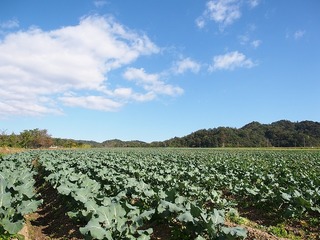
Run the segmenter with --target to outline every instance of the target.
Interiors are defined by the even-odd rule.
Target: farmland
[[[45,203],[43,194],[37,194],[38,189],[52,188],[64,203],[66,211],[62,213],[68,216],[75,223],[83,237],[98,239],[232,239],[254,238],[248,229],[257,228],[265,232],[282,237],[301,239],[315,239],[319,238],[320,212],[320,150],[293,150],[181,149],[144,149],[122,148],[120,149],[66,150],[32,151],[2,156],[0,170],[0,234],[15,234],[21,229],[24,215],[34,212]],[[161,237],[159,232],[167,233]]]

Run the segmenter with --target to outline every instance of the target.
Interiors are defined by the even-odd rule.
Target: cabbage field
[[[251,239],[245,222],[258,221],[264,224],[264,218],[273,224],[283,223],[285,233],[292,224],[301,227],[298,232],[293,231],[292,236],[317,239],[320,222],[320,150],[283,150],[191,149],[113,148],[111,149],[77,150],[50,150],[32,151],[2,156],[0,168],[0,234],[15,234],[22,228],[25,215],[36,211],[43,203],[40,195],[36,193],[35,180],[41,178],[44,184],[52,186],[63,199],[69,210],[65,213],[77,224],[82,235],[87,239],[157,239],[158,226],[169,233],[168,239]]]

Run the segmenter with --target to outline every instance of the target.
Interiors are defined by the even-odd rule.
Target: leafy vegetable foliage
[[[36,196],[34,186],[35,181],[32,176],[37,173],[32,170],[31,160],[32,161],[31,154],[20,154],[8,155],[1,157],[0,176],[0,235],[7,234],[15,234],[22,229],[24,221],[24,215],[36,211],[42,200],[36,200]]]
[[[70,151],[64,150],[41,151],[37,152],[41,174],[59,193],[67,198],[72,210],[67,215],[85,223],[79,230],[88,238],[97,239],[150,239],[157,224],[166,224],[171,230],[173,239],[241,239],[246,237],[246,230],[241,227],[228,227],[225,223],[225,215],[233,211],[237,205],[248,205],[282,217],[302,217],[309,214],[319,216],[320,212],[320,151],[266,151],[191,149],[101,149],[95,150]],[[12,213],[11,206],[21,215],[34,210],[39,202],[33,202],[34,192],[26,189],[32,189],[33,182],[18,180],[22,178],[29,179],[33,174],[28,164],[20,166],[28,170],[15,176],[2,176],[0,184],[0,203],[7,215]],[[15,232],[21,225],[21,217],[9,217],[10,223],[2,220],[1,225],[6,227],[6,231]],[[19,161],[25,158],[30,160],[30,153],[19,155]],[[14,169],[18,166],[7,165],[6,169]],[[1,174],[10,174],[14,171],[2,171]],[[22,200],[16,202],[17,196],[23,196]]]

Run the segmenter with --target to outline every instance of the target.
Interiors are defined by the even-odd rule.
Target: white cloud
[[[108,89],[108,95],[111,96],[116,99],[120,99],[119,98],[125,101],[125,102],[128,101],[132,100],[140,102],[143,102],[150,101],[156,98],[157,95],[153,92],[148,92],[142,93],[134,92],[132,88],[120,87],[112,91],[109,91]]]
[[[205,11],[204,12],[201,17],[199,17],[196,21],[198,27],[202,28],[207,20],[211,20],[219,24],[221,30],[223,30],[226,26],[231,24],[235,21],[241,17],[240,5],[240,1],[238,0],[211,0],[207,2]]]
[[[61,113],[61,103],[76,106],[89,108],[92,102],[92,109],[108,110],[122,106],[121,91],[124,95],[124,89],[118,89],[107,91],[107,77],[109,72],[132,63],[141,56],[158,53],[160,49],[145,35],[128,29],[113,19],[94,15],[82,18],[78,25],[65,27],[50,31],[45,31],[34,27],[24,31],[19,31],[8,34],[0,41],[0,117],[14,115],[41,115],[49,113]],[[72,91],[77,92],[93,91],[97,96],[86,97],[60,98],[64,93]],[[75,104],[72,99],[79,100],[79,105]],[[102,92],[108,96],[104,97],[100,96]],[[101,107],[96,106],[100,103]],[[110,97],[117,99],[108,99]]]
[[[295,40],[302,38],[306,33],[306,31],[304,30],[297,30],[294,34],[294,39],[297,39]]]
[[[182,94],[184,90],[179,87],[173,86],[169,84],[167,84],[163,81],[160,80],[160,75],[158,74],[147,74],[143,68],[138,69],[136,68],[128,68],[124,74],[124,78],[131,81],[135,81],[135,83],[141,86],[148,92],[150,96],[161,94],[164,95],[177,96]]]
[[[212,66],[209,67],[209,71],[222,70],[233,70],[236,68],[251,68],[255,66],[256,65],[252,60],[247,58],[244,54],[237,52],[239,51],[233,51],[235,52],[230,52],[223,55],[220,55],[214,56]]]
[[[260,4],[261,0],[247,0],[248,3],[251,8],[255,8],[256,7]]]
[[[73,107],[79,107],[96,110],[107,111],[115,111],[119,109],[123,104],[112,100],[107,98],[103,96],[79,96],[81,97],[73,96],[64,96],[66,97],[61,97],[59,98],[65,105]]]
[[[218,24],[221,31],[223,31],[227,26],[232,24],[236,21],[241,18],[242,14],[242,7],[247,6],[252,9],[256,7],[260,4],[261,0],[210,0],[206,2],[206,7],[204,11],[201,16],[196,19],[196,24],[200,29],[204,27],[208,21],[212,21]]]
[[[173,72],[177,74],[182,74],[188,70],[194,73],[196,73],[200,71],[201,65],[195,61],[189,58],[185,58],[175,62],[173,69]]]
[[[5,94],[3,90],[0,90],[1,101],[0,102],[0,112],[1,110],[0,118],[6,117],[12,115],[18,115],[16,114],[27,116],[38,116],[48,114],[62,114],[61,110],[55,106],[50,99],[46,99],[45,97],[41,97],[37,98],[36,96],[31,96],[27,91],[25,95],[21,95],[14,97],[12,97],[10,92],[5,92]]]

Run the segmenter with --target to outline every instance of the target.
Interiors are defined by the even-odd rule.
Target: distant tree
[[[24,131],[20,133],[20,146],[21,146],[25,148],[45,148],[50,147],[53,143],[51,136],[48,133],[46,129],[42,130],[41,130],[37,128],[36,129],[30,130],[24,130]]]
[[[12,135],[8,135],[8,146],[11,147],[19,147],[19,135],[17,135],[14,133],[10,134]]]
[[[7,138],[6,130],[1,130],[0,135],[0,146],[2,147],[4,147],[8,146],[8,136]]]
[[[32,130],[24,130],[24,131],[20,133],[20,140],[19,145],[24,148],[31,148],[32,146],[33,141],[33,137],[31,131]]]

